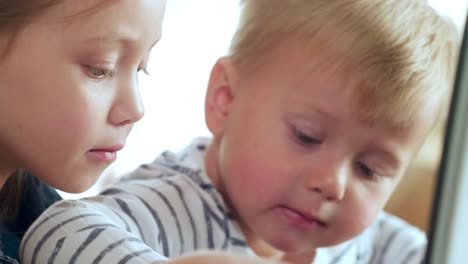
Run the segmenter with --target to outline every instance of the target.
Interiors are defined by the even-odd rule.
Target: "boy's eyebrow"
[[[319,107],[306,105],[305,107],[307,111],[307,114],[297,115],[297,116],[302,118],[305,119],[309,119],[309,118],[312,114],[315,116],[321,116],[334,121],[338,121],[337,117],[336,117],[332,114],[328,112],[323,110],[322,107]]]
[[[373,150],[372,152],[384,157],[389,163],[393,168],[399,168],[401,163],[400,159],[396,156],[398,155],[394,155],[393,152],[386,147],[379,145],[375,145],[373,146]]]

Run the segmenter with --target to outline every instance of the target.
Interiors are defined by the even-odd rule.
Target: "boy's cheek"
[[[395,177],[386,179],[381,188],[378,194],[382,197],[383,203],[382,201],[383,206],[381,207],[384,207],[392,196],[393,195],[398,195],[398,193],[395,193],[395,191],[402,178],[402,175],[400,175]]]
[[[375,220],[377,216],[381,211],[383,207],[383,201],[379,202],[378,201],[368,202],[373,200],[361,201],[353,206],[348,206],[346,210],[340,210],[339,214],[335,215],[335,219],[338,220],[335,226],[343,228],[342,232],[348,239],[353,237],[357,235],[369,227]]]
[[[356,190],[348,194],[345,198],[344,203],[341,203],[340,218],[350,222],[351,225],[359,229],[364,229],[374,221],[377,216],[383,209],[385,205],[395,188],[396,184],[391,182],[388,182],[376,188],[367,191],[361,190]],[[355,216],[349,219],[349,215]]]
[[[287,189],[287,179],[284,179],[289,175],[280,162],[270,159],[266,154],[260,156],[252,155],[241,155],[232,160],[235,162],[230,164],[230,168],[228,168],[231,179],[226,179],[231,188],[236,188],[238,192],[246,196],[263,197],[270,196],[272,192],[283,192],[283,190]]]

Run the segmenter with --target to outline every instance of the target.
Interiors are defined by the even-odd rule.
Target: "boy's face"
[[[154,1],[138,0],[110,1],[92,12],[65,22],[63,16],[77,13],[85,7],[96,3],[96,1],[66,1],[49,10],[36,21],[19,32],[9,53],[0,64],[0,139],[2,162],[1,166],[22,167],[32,171],[40,179],[57,188],[70,192],[82,191],[89,187],[109,164],[115,160],[117,151],[123,147],[134,122],[142,118],[143,110],[137,84],[137,72],[146,66],[151,47],[160,39],[165,0]]]
[[[301,252],[312,248],[337,244],[357,235],[370,225],[381,210],[402,176],[408,164],[432,125],[434,112],[423,110],[408,129],[392,129],[381,126],[371,126],[359,120],[352,110],[352,94],[359,83],[351,71],[337,74],[332,68],[317,64],[323,57],[323,50],[311,59],[299,45],[292,41],[282,44],[271,52],[266,60],[256,71],[241,75],[228,60],[222,61],[215,66],[208,90],[206,108],[207,124],[215,136],[214,151],[208,154],[206,160],[208,173],[238,215],[245,232],[264,241],[280,250],[291,252]]]

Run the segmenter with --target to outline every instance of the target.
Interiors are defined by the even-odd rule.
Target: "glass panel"
[[[447,128],[443,155],[437,181],[437,188],[434,201],[432,222],[426,259],[426,263],[435,264],[443,263],[450,264],[466,263],[466,256],[468,232],[468,128],[468,121],[467,119],[468,109],[468,36],[466,29],[460,55],[460,60]]]

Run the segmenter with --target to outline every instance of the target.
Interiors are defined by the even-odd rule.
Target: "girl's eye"
[[[144,68],[140,68],[136,71],[138,72],[142,72],[147,75],[150,75],[146,67]]]
[[[321,144],[322,142],[322,141],[318,139],[308,135],[295,128],[294,131],[295,136],[299,143],[300,143],[303,145],[312,145]]]
[[[112,75],[112,70],[104,69],[92,66],[86,66],[87,73],[91,78],[96,79],[102,79],[108,77]]]
[[[377,173],[363,163],[362,162],[358,162],[357,164],[357,168],[360,173],[366,178],[370,179],[371,180],[376,180],[378,176]]]

